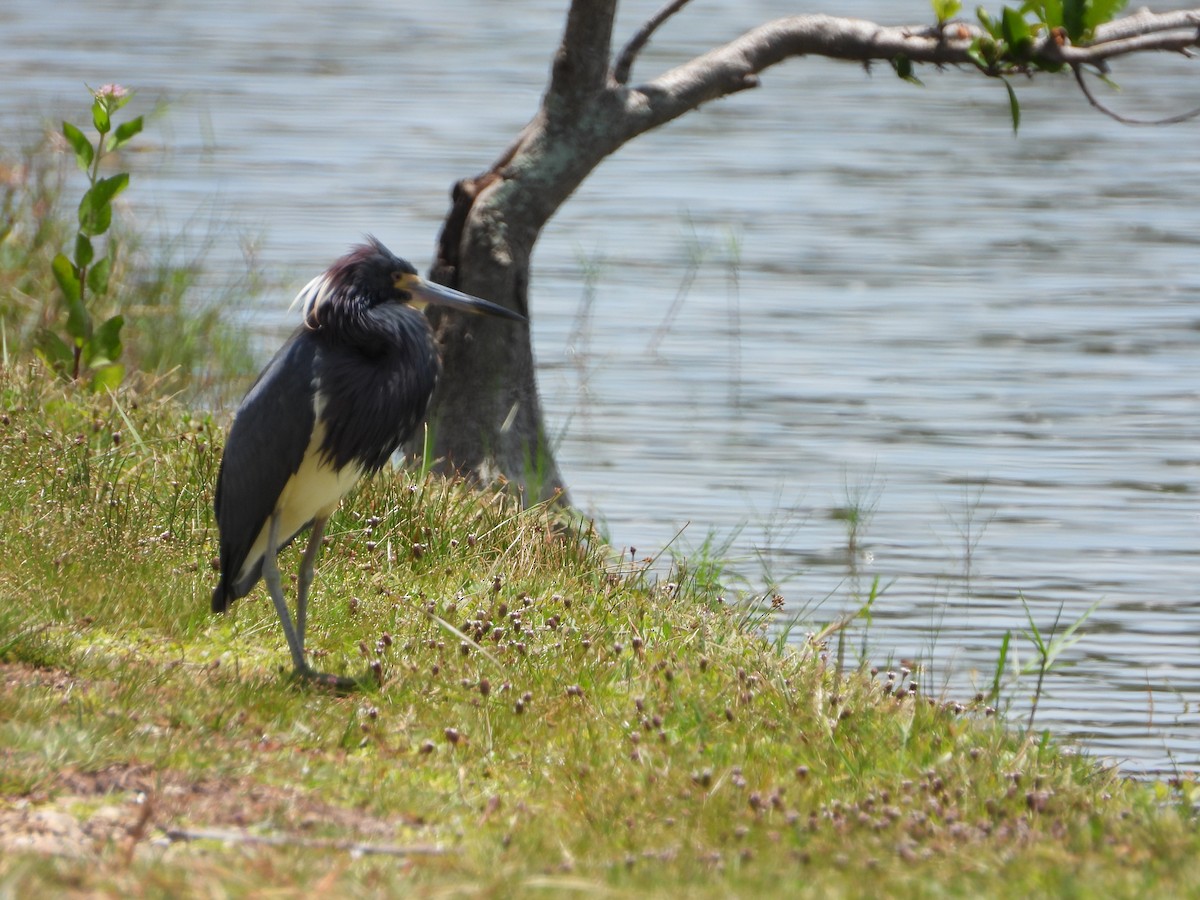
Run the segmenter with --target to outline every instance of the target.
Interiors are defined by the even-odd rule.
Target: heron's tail
[[[211,605],[212,613],[222,613],[227,612],[233,602],[247,595],[254,587],[262,576],[262,560],[261,557],[251,569],[238,580],[223,569],[217,587],[213,590]]]
[[[211,609],[213,613],[222,613],[227,612],[233,599],[228,591],[223,578],[222,581],[213,591],[211,603]]]

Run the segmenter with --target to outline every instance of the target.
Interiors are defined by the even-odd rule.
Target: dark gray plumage
[[[441,367],[436,345],[421,307],[436,303],[473,313],[523,319],[505,308],[422,280],[410,263],[397,257],[370,237],[313,280],[298,295],[304,321],[263,370],[238,409],[227,440],[216,487],[215,509],[220,538],[220,580],[212,596],[212,611],[223,612],[264,578],[284,630],[297,674],[348,688],[354,681],[313,672],[304,655],[307,596],[325,525],[340,501],[361,476],[377,473],[412,434],[424,415]],[[278,551],[311,525],[312,533],[300,566],[295,623],[290,618],[276,563]]]

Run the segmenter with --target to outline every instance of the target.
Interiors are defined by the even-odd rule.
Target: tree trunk
[[[438,314],[432,309],[437,337],[443,349],[444,371],[430,414],[433,456],[445,466],[487,483],[502,478],[519,488],[528,503],[557,498],[567,503],[566,488],[545,429],[534,364],[529,327],[498,320]],[[530,257],[543,225],[589,173],[615,147],[594,138],[596,124],[584,116],[568,130],[551,133],[540,115],[525,131],[516,146],[488,173],[455,185],[453,207],[443,227],[432,279],[529,315]]]
[[[620,104],[608,87],[609,41],[616,0],[589,0],[571,4],[563,41],[554,63],[550,85],[538,114],[488,172],[455,185],[432,273],[433,279],[529,315],[530,258],[536,241],[548,219],[602,160],[624,142]],[[536,380],[529,327],[493,320],[431,313],[443,354],[444,372],[429,414],[433,457],[441,467],[463,473],[486,483],[502,479],[519,489],[527,503],[553,499],[570,502],[547,435]]]
[[[431,453],[441,467],[467,474],[485,484],[504,479],[521,491],[528,504],[561,495],[565,503],[565,486],[545,432],[528,325],[493,319],[438,314],[431,309],[436,334],[443,349],[443,374],[430,409]],[[480,184],[500,188],[502,180],[486,176],[461,183],[455,187],[455,203],[443,231],[432,278],[528,315],[530,257],[541,223],[507,213],[493,200],[479,200]]]
[[[573,0],[546,94],[536,116],[488,172],[455,185],[432,273],[432,279],[529,315],[530,261],[536,240],[551,216],[602,160],[632,138],[713,100],[759,85],[758,73],[792,56],[818,55],[864,63],[883,61],[908,78],[914,64],[955,66],[996,78],[1063,70],[1072,72],[1090,103],[1118,119],[1092,96],[1082,76],[1089,66],[1104,71],[1107,59],[1154,51],[1185,52],[1200,44],[1200,8],[1160,14],[1144,11],[1096,27],[1074,44],[1063,27],[1040,22],[1028,44],[1009,48],[975,24],[959,21],[917,26],[882,26],[867,21],[820,15],[790,17],[764,24],[645,83],[629,86],[633,64],[656,30],[689,1],[671,0],[637,32],[613,60],[610,43],[617,0]],[[429,413],[432,458],[441,466],[485,482],[507,480],[530,503],[557,497],[566,502],[565,485],[545,430],[528,326],[492,319],[431,313],[431,318],[443,349],[444,372]],[[995,50],[986,61],[979,51],[981,39]],[[419,453],[424,448],[418,438],[408,450]],[[1017,121],[1015,95],[1011,91],[1014,127]]]

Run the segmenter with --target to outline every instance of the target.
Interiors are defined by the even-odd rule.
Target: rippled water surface
[[[1017,84],[1024,103],[1021,136],[1012,137],[1003,86],[957,72],[923,72],[924,89],[852,65],[805,58],[766,73],[762,89],[724,100],[633,143],[604,165],[551,222],[535,256],[532,304],[542,387],[560,462],[577,501],[596,514],[616,543],[654,553],[686,525],[677,547],[697,548],[711,531],[753,586],[775,577],[790,607],[826,621],[855,607],[877,576],[886,588],[863,639],[876,662],[914,658],[932,664],[924,686],[959,698],[988,683],[1006,630],[1027,660],[1025,601],[1043,630],[1099,604],[1048,686],[1037,720],[1138,772],[1200,766],[1200,555],[1200,153],[1200,124],[1161,129],[1125,128],[1092,112],[1067,80]],[[452,181],[486,168],[536,108],[563,15],[563,2],[444,2],[426,12],[386,0],[198,3],[8,0],[0,10],[0,118],[7,134],[32,133],[41,119],[80,118],[83,85],[117,81],[137,88],[144,108],[168,100],[134,160],[133,211],[171,231],[220,222],[212,265],[238,271],[246,245],[283,289],[246,314],[267,347],[287,325],[290,294],[366,230],[417,261],[429,259]],[[927,3],[860,0],[838,5],[697,0],[658,36],[634,73],[646,77],[768,18],[801,11],[833,11],[891,22],[926,20]],[[1115,104],[1132,115],[1164,115],[1200,104],[1199,64],[1168,58],[1120,63]],[[658,4],[625,3],[622,36]],[[851,541],[847,509],[863,520]]]

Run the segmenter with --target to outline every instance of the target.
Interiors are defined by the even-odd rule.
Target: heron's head
[[[524,321],[523,316],[499,305],[426,280],[419,275],[411,263],[395,255],[374,237],[368,235],[367,240],[333,263],[326,272],[309,282],[295,300],[302,305],[305,325],[315,330],[346,316],[356,319],[383,304],[397,304],[420,310],[430,305],[438,305],[477,315],[486,315]]]

